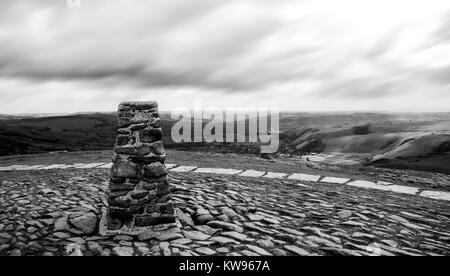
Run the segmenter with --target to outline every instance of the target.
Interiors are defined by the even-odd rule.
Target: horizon
[[[368,110],[342,111],[300,111],[280,110],[280,114],[289,114],[291,113],[296,114],[300,113],[307,114],[399,114],[397,115],[403,114],[410,115],[417,114],[415,115],[424,114],[450,114],[450,111],[421,111],[423,112],[411,111],[404,112],[396,111],[372,111]],[[30,117],[34,116],[51,117],[63,116],[97,114],[114,114],[118,111],[116,110],[110,111],[93,111],[71,112],[42,113],[0,113],[0,116],[13,116],[17,117],[24,116],[22,117],[30,116]],[[163,114],[172,112],[172,110],[161,110],[158,112]],[[194,110],[188,110],[192,112]],[[220,111],[225,111],[224,109]]]

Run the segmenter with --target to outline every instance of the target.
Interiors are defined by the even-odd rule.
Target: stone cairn
[[[165,160],[165,152],[163,148],[161,127],[157,102],[124,102],[119,105],[117,136],[115,147],[109,187],[107,218],[107,230],[111,231],[130,230],[145,228],[154,228],[159,229],[176,225],[176,220],[170,194],[166,168],[164,164]]]

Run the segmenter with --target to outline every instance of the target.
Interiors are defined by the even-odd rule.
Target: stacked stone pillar
[[[114,149],[113,165],[111,171],[108,199],[107,224],[107,230],[133,229],[169,225],[175,223],[174,209],[172,204],[167,176],[167,171],[164,164],[165,160],[165,154],[162,141],[162,133],[157,102],[124,102],[119,105],[117,137]]]

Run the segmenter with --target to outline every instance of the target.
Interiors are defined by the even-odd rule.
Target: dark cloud
[[[48,37],[31,38],[24,27],[18,29],[25,33],[15,32],[17,26],[10,23],[5,29],[12,34],[0,42],[4,48],[0,55],[0,72],[1,76],[28,78],[35,80],[79,80],[114,79],[121,81],[126,80],[151,87],[156,86],[196,86],[208,88],[246,89],[259,87],[268,83],[262,78],[251,81],[245,78],[241,79],[230,70],[223,69],[232,66],[238,58],[245,58],[259,42],[281,27],[279,20],[269,14],[256,14],[247,18],[243,16],[236,18],[231,17],[232,13],[240,11],[225,6],[223,1],[208,1],[208,5],[201,1],[189,1],[185,4],[175,4],[179,1],[171,1],[155,4],[144,4],[144,7],[134,6],[128,2],[120,1],[124,6],[125,12],[118,7],[114,9],[108,8],[97,10],[89,5],[73,12],[64,7],[53,7],[49,10],[36,4],[30,4],[41,13],[41,19],[38,13],[35,18],[43,29]],[[14,10],[25,3],[20,1],[17,5],[10,5],[8,10]],[[61,13],[67,16],[62,18]],[[152,11],[151,16],[146,15]],[[219,18],[224,15],[229,17]]]

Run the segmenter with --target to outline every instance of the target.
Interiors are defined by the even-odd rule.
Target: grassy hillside
[[[68,150],[66,151],[82,150],[109,149],[114,142],[115,125],[116,117],[110,114],[89,114],[87,115],[81,115],[63,116],[39,118],[14,119],[4,120],[0,120],[0,155],[21,154]]]

